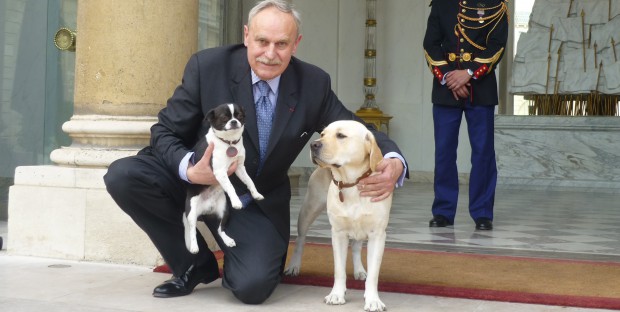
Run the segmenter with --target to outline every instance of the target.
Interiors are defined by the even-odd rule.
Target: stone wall
[[[576,187],[589,189],[596,192],[620,192],[620,117],[572,117],[550,116],[496,116],[495,141],[499,175],[498,185],[502,186],[539,188]]]

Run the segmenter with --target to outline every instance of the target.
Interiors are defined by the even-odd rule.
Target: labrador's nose
[[[322,147],[322,143],[318,140],[316,140],[312,142],[310,146],[313,151],[317,151],[318,150]]]

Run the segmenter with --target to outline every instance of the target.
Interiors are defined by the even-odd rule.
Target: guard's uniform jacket
[[[497,105],[498,97],[495,70],[503,54],[508,35],[508,18],[507,5],[504,0],[433,0],[423,45],[428,66],[435,78],[433,83],[432,100],[434,104],[451,106],[462,105],[465,99],[455,100],[454,96],[447,86],[440,84],[445,74],[455,69],[469,69],[472,75],[469,99],[473,105]]]

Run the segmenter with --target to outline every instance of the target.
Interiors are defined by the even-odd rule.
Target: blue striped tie
[[[264,161],[270,134],[273,118],[274,109],[268,95],[269,95],[270,88],[267,82],[261,80],[256,83],[260,92],[260,96],[256,103],[257,121],[259,135],[260,155],[260,161],[259,172]]]

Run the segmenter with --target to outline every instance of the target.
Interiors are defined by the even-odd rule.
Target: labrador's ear
[[[374,135],[369,131],[368,131],[366,135],[366,142],[367,150],[369,154],[370,166],[371,170],[374,172],[376,171],[376,167],[379,162],[383,160],[383,156],[381,151],[376,142]]]

